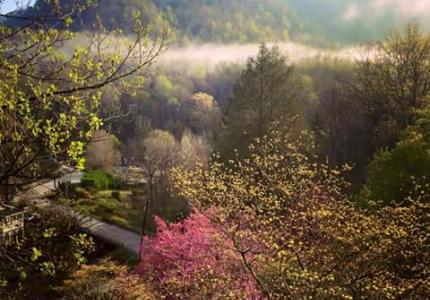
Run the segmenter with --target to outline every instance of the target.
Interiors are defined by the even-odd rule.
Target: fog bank
[[[193,45],[186,47],[171,47],[160,57],[159,62],[163,64],[172,64],[176,62],[180,62],[194,64],[200,64],[209,66],[213,66],[223,62],[232,63],[244,63],[248,58],[257,55],[259,48],[259,44],[228,44],[224,45],[220,44],[204,44],[200,45]],[[352,60],[360,59],[363,52],[362,47],[349,47],[338,50],[330,50],[313,47],[293,42],[276,43],[283,55],[287,56],[288,60],[295,63],[306,59],[333,58]],[[267,46],[273,46],[272,43]]]

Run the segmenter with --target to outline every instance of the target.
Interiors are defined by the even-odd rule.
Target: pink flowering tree
[[[255,285],[255,281],[250,273],[243,265],[241,257],[222,228],[215,225],[209,220],[216,212],[209,210],[207,214],[195,212],[182,222],[167,225],[161,218],[156,218],[157,232],[154,237],[143,237],[141,256],[138,271],[144,278],[151,281],[161,295],[167,299],[187,298],[220,299],[262,299]]]

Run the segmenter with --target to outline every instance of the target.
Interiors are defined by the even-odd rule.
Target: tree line
[[[343,17],[348,8],[356,3],[350,0],[322,1],[272,0],[263,2],[255,0],[228,1],[224,0],[209,1],[205,0],[182,1],[178,0],[152,0],[148,1],[128,0],[115,1],[111,0],[90,1],[86,0],[63,1],[58,2],[65,11],[77,3],[89,5],[88,9],[80,12],[71,28],[75,31],[84,31],[92,28],[94,24],[99,23],[110,29],[121,29],[127,32],[131,32],[134,25],[133,20],[137,11],[142,23],[155,29],[168,28],[173,39],[182,44],[193,42],[245,43],[256,42],[264,42],[285,41],[291,39],[309,44],[324,45],[349,44],[376,40],[384,36],[391,28],[403,25],[402,16],[396,16],[394,11],[387,9],[378,16],[373,16],[372,5],[371,1],[363,1],[358,4],[363,13],[354,20],[345,20]],[[22,16],[35,14],[39,11],[52,10],[51,0],[38,0],[34,6],[18,13]],[[368,15],[372,22],[366,22],[362,15]]]

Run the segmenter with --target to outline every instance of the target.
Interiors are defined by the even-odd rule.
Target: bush
[[[402,204],[409,197],[416,199],[423,195],[428,195],[430,192],[429,178],[430,174],[430,156],[426,149],[420,145],[411,143],[400,144],[390,151],[382,151],[377,154],[369,165],[368,170],[368,177],[366,185],[362,192],[362,196],[359,202],[360,205],[366,207],[371,206],[369,202],[370,201],[378,206],[385,206],[395,204]]]
[[[127,187],[124,183],[123,179],[117,176],[111,176],[110,188],[115,189],[127,188]]]
[[[117,202],[112,199],[106,199],[102,198],[98,200],[98,210],[102,211],[103,212],[111,214],[112,213],[117,209]]]
[[[112,194],[112,198],[113,198],[119,201],[121,200],[121,196],[119,191],[113,191]]]
[[[113,176],[109,174],[102,171],[88,171],[84,176],[82,180],[81,181],[81,186],[85,188],[92,188],[97,190],[101,190],[108,189],[113,183]]]
[[[76,271],[70,279],[66,280],[60,291],[69,299],[140,299],[144,300],[157,299],[150,291],[143,280],[128,270],[126,266],[119,265],[119,264],[109,260],[103,260],[96,265],[84,265],[80,270]]]
[[[75,195],[79,198],[87,199],[91,199],[92,198],[92,194],[89,191],[82,187],[77,187],[75,191]]]

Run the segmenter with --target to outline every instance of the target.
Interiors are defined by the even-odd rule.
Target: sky
[[[365,16],[370,13],[374,15],[382,15],[389,10],[393,10],[396,15],[408,18],[419,18],[427,17],[430,10],[430,0],[370,0],[368,1],[351,1],[351,2],[345,11],[343,17],[346,20],[350,20]]]
[[[352,0],[344,13],[343,18],[345,20],[352,20],[364,15],[370,11],[374,14],[383,14],[383,12],[389,9],[393,9],[398,15],[402,15],[406,17],[425,17],[430,11],[430,0],[382,0],[354,1]],[[34,3],[34,0],[3,0],[0,10],[3,14],[14,10],[17,8],[17,3],[20,5],[30,3]],[[314,0],[318,2],[322,0]]]
[[[389,8],[393,8],[397,13],[406,15],[411,16],[422,16],[426,14],[430,11],[430,0],[369,0],[363,2],[367,4],[366,6],[373,8],[373,13],[379,13]],[[351,19],[361,16],[359,15],[363,12],[360,8],[359,3],[362,5],[363,1],[356,0],[356,2],[352,1],[350,5],[345,12],[343,17],[346,19]],[[17,7],[16,3],[23,3],[34,2],[34,0],[3,0],[3,3],[1,9],[3,13],[12,11],[16,9]],[[321,0],[314,0],[319,1]]]
[[[33,0],[3,0],[2,4],[1,2],[0,11],[2,13],[7,13],[16,9],[19,6],[22,6],[24,3],[24,6],[28,4],[28,3],[32,3],[35,1]],[[18,6],[16,5],[18,4]]]

